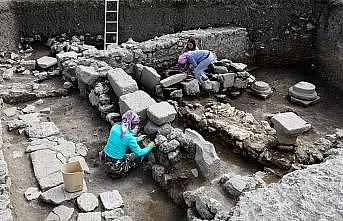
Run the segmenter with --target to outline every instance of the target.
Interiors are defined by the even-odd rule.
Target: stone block
[[[57,54],[56,53],[56,57],[58,62],[59,63],[69,60],[73,59],[77,59],[78,55],[76,52],[71,51],[69,52],[61,52]]]
[[[123,115],[126,111],[131,110],[138,114],[143,120],[147,117],[146,113],[148,108],[152,105],[156,103],[156,101],[152,98],[145,92],[141,90],[138,90],[138,91],[128,94],[121,96],[119,100],[120,112]]]
[[[223,89],[224,87],[225,89],[233,87],[234,85],[235,78],[236,74],[234,73],[224,73],[226,74],[221,74],[219,75],[223,85]]]
[[[107,77],[111,85],[113,90],[117,96],[118,97],[119,97],[126,94],[134,92],[138,90],[138,87],[136,81],[122,69],[120,68],[115,68],[117,69],[113,69],[108,72]]]
[[[230,63],[230,66],[236,71],[244,71],[247,67],[247,65],[242,63],[232,63],[234,62]]]
[[[191,140],[196,144],[196,151],[195,160],[199,168],[202,175],[202,176],[207,177],[214,175],[219,171],[220,171],[220,161],[219,157],[218,157],[213,144],[205,140],[204,139],[200,134],[195,131],[188,128],[187,128],[185,132],[186,137]]]
[[[77,198],[77,204],[81,211],[85,212],[89,212],[93,211],[97,206],[98,208],[98,200],[96,196],[94,194],[90,193],[83,193],[82,195]]]
[[[160,84],[164,87],[169,87],[178,83],[181,82],[187,78],[187,73],[178,73],[180,74],[176,74],[166,78],[160,81]]]
[[[84,84],[91,86],[95,84],[98,79],[99,79],[100,75],[95,69],[94,67],[91,67],[80,65],[76,67],[76,75],[78,79],[78,81]]]
[[[153,92],[154,92],[155,88],[156,85],[160,84],[160,81],[161,77],[154,68],[150,67],[144,66],[140,80],[140,81],[144,87],[148,89]]]
[[[57,64],[57,59],[52,57],[47,56],[43,56],[45,57],[42,57],[38,59],[37,60],[37,64],[40,68],[45,69],[49,68]]]
[[[122,197],[117,189],[112,191],[104,192],[100,194],[100,198],[103,205],[106,210],[112,210],[114,209],[123,207],[124,205]]]
[[[53,122],[40,122],[42,123],[38,123],[31,125],[32,126],[26,128],[25,131],[28,137],[31,138],[43,138],[59,134],[59,130]]]
[[[200,89],[198,81],[195,78],[194,80],[187,82],[182,82],[183,88],[184,91],[186,95],[191,96],[197,95],[200,91]]]
[[[160,126],[166,123],[172,122],[174,120],[177,113],[174,107],[167,102],[159,102],[161,103],[157,103],[150,106],[147,111],[147,115],[152,122]]]
[[[43,202],[50,203],[57,205],[76,198],[80,196],[82,193],[87,192],[87,188],[86,183],[87,182],[83,181],[83,190],[78,192],[70,193],[65,190],[64,184],[54,187],[42,193],[41,198]]]
[[[291,135],[297,135],[307,131],[311,129],[311,124],[308,123],[301,118],[299,116],[292,112],[286,112],[284,113],[280,113],[275,115],[271,120],[274,125],[274,128],[278,131],[282,130],[284,134]]]

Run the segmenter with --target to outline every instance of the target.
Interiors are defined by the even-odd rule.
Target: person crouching
[[[141,148],[137,143],[145,138],[145,136],[136,137],[131,130],[140,123],[140,119],[138,115],[132,111],[128,111],[122,116],[122,120],[121,124],[116,124],[111,128],[110,133],[107,144],[103,150],[99,154],[100,160],[105,169],[105,171],[109,176],[114,178],[121,177],[125,175],[132,169],[137,167],[140,163],[142,157],[151,152],[155,145],[152,141],[145,148]],[[126,153],[130,150],[133,153]]]

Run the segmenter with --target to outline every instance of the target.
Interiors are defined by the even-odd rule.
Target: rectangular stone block
[[[94,67],[88,66],[79,65],[76,69],[76,74],[79,82],[80,82],[87,85],[94,85],[100,76],[100,74],[96,71]]]
[[[115,68],[117,69],[113,69],[108,72],[107,77],[111,85],[113,90],[115,93],[117,97],[119,97],[126,94],[134,92],[138,90],[138,87],[136,81],[122,69],[120,68]]]
[[[120,113],[123,114],[127,111],[131,110],[138,114],[142,119],[146,119],[147,115],[147,109],[152,105],[156,103],[154,99],[150,97],[150,95],[145,92],[141,90],[138,90],[138,91],[121,96],[119,99]]]
[[[223,88],[227,88],[225,89],[233,87],[235,82],[235,78],[236,74],[234,73],[224,73],[226,74],[221,74],[220,76],[222,80]]]
[[[271,120],[274,125],[274,128],[278,131],[282,130],[283,133],[289,135],[297,135],[307,131],[311,128],[311,124],[308,123],[301,118],[299,116],[292,112],[286,112],[284,113],[280,113],[275,115]]]
[[[144,66],[144,68],[143,68],[140,80],[143,86],[150,90],[150,91],[154,92],[155,86],[161,83],[160,82],[161,77],[154,68],[150,67]]]
[[[198,81],[195,78],[194,80],[187,82],[182,82],[183,87],[185,94],[189,96],[193,96],[199,93],[200,91],[200,89]]]
[[[187,77],[187,73],[179,73],[181,74],[176,74],[164,79],[160,81],[160,84],[164,87],[168,87],[178,83],[186,79]]]
[[[150,106],[147,111],[147,115],[152,122],[158,125],[162,125],[166,123],[172,122],[174,120],[177,113],[174,107],[167,102],[159,102],[161,103],[157,103]]]
[[[57,59],[53,57],[45,56],[43,57],[42,57],[38,59],[37,58],[37,63],[40,68],[46,69],[53,66],[57,64]]]

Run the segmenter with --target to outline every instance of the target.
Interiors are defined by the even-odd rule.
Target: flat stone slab
[[[29,201],[34,200],[39,198],[41,194],[42,193],[38,187],[29,187],[25,192],[24,194],[25,198]]]
[[[282,132],[288,135],[295,135],[300,134],[307,131],[311,129],[311,124],[308,123],[301,118],[299,116],[292,112],[286,112],[284,113],[280,113],[275,115],[271,120],[276,130],[282,130]]]
[[[294,98],[306,101],[313,101],[318,99],[318,96],[315,90],[316,89],[315,85],[311,84],[312,83],[302,81],[289,88],[289,95]]]
[[[56,204],[54,205],[62,204],[62,203],[76,198],[80,196],[82,193],[87,192],[87,188],[86,183],[87,182],[83,181],[83,190],[78,192],[70,193],[66,191],[63,184],[60,185],[52,188],[42,193],[41,198],[44,202],[49,203]]]
[[[126,111],[131,110],[135,112],[137,114],[144,120],[146,117],[146,112],[148,108],[152,105],[156,103],[156,101],[152,98],[145,92],[141,90],[138,90],[138,91],[128,94],[121,96],[119,100],[120,112],[123,115]]]
[[[233,62],[229,65],[237,71],[244,71],[247,67],[247,65],[242,63],[233,63]]]
[[[97,208],[99,204],[98,201],[97,197],[94,194],[90,193],[83,193],[82,195],[77,198],[77,204],[80,209],[84,212],[90,212]]]
[[[34,124],[31,126],[26,128],[25,131],[29,138],[43,138],[59,134],[59,130],[53,122],[43,122],[35,124]]]
[[[169,87],[176,84],[181,82],[187,78],[187,73],[178,73],[180,74],[176,74],[166,78],[160,81],[160,84],[164,87]]]
[[[100,198],[105,209],[108,210],[112,210],[114,209],[123,207],[124,205],[122,197],[117,189],[112,191],[104,192],[100,194]]]
[[[199,168],[202,175],[202,176],[207,177],[214,175],[219,171],[220,171],[220,160],[217,154],[213,144],[205,140],[200,134],[195,131],[188,128],[185,131],[185,133],[186,137],[193,141],[196,145],[196,151],[195,160]]]
[[[290,96],[290,98],[291,102],[292,102],[299,105],[306,107],[317,103],[320,101],[320,97],[319,96],[314,100],[311,101],[299,99],[292,96]]]
[[[118,219],[124,215],[124,213],[123,209],[119,208],[116,209],[102,212],[102,217],[106,218],[105,219],[105,221],[110,221]]]
[[[70,162],[74,162],[78,161],[80,163],[81,167],[84,172],[89,174],[90,172],[89,166],[88,166],[87,162],[86,162],[84,157],[80,156],[74,156],[76,157],[72,157],[68,160],[68,164]]]
[[[40,68],[46,69],[53,66],[57,64],[57,59],[52,57],[47,56],[43,56],[45,57],[42,57],[38,59],[37,58],[37,63]]]
[[[107,77],[111,85],[113,90],[117,96],[118,97],[119,97],[126,94],[134,92],[138,90],[138,86],[135,80],[122,69],[120,68],[115,68],[117,69],[113,69],[108,72]]]
[[[101,212],[91,212],[87,213],[79,213],[77,219],[77,221],[101,221]]]
[[[164,102],[157,103],[150,106],[147,111],[147,115],[152,122],[160,126],[161,125],[174,121],[177,113],[174,107],[167,102],[164,101]]]
[[[55,207],[52,211],[47,217],[44,221],[69,221],[71,218],[74,212],[74,208],[70,208],[63,205],[61,205],[56,207]]]
[[[39,123],[40,122],[40,118],[39,113],[29,113],[31,114],[27,114],[19,115],[18,118],[24,122],[22,123],[26,126],[31,126],[36,123]]]

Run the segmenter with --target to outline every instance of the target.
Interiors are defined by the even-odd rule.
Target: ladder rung
[[[106,21],[106,23],[117,23],[117,21]]]
[[[106,13],[117,13],[119,11],[106,11]]]
[[[115,42],[111,43],[106,43],[106,45],[114,44],[118,44]]]
[[[118,32],[105,32],[105,34],[116,34]]]
[[[106,0],[106,2],[118,2],[120,0]]]

